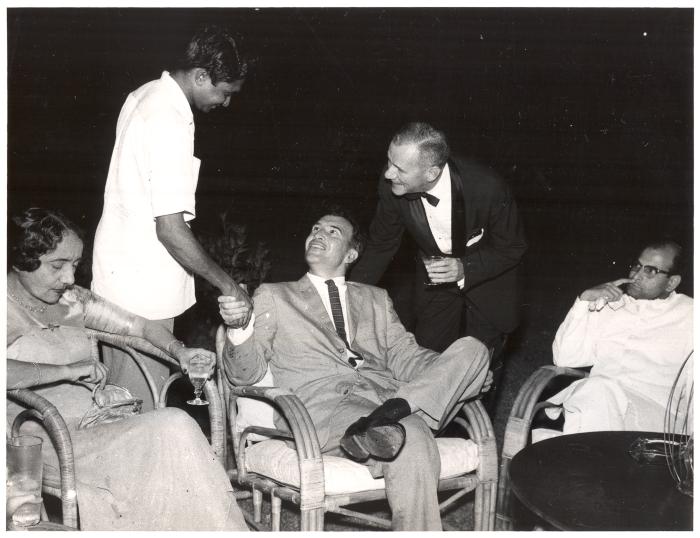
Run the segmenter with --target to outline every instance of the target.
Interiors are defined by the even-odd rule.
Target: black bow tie
[[[437,206],[440,200],[435,196],[425,192],[421,192],[419,193],[409,193],[403,196],[410,200],[416,200],[422,197],[426,199],[428,203],[434,207]]]

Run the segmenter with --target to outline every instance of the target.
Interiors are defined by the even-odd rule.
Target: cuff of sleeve
[[[574,306],[575,307],[582,308],[582,306],[577,306],[580,305],[588,305],[589,301],[584,301],[586,300],[581,299],[580,295],[576,297],[573,307]]]
[[[227,328],[227,337],[230,343],[235,346],[240,345],[247,341],[254,332],[255,314],[253,313],[250,320],[248,324],[245,328]]]
[[[457,284],[459,288],[460,289],[464,289],[465,284],[466,280],[466,278],[464,277],[458,281]]]

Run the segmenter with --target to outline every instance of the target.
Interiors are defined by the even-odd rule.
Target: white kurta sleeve
[[[596,350],[600,324],[606,316],[605,308],[599,312],[592,312],[588,310],[589,302],[577,299],[558,329],[552,347],[554,364],[558,366],[571,367],[580,367],[593,365],[597,359]]]

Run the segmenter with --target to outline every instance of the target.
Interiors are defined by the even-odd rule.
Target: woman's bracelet
[[[176,344],[182,347],[182,348],[186,347],[184,343],[182,341],[175,339],[168,344],[166,348],[167,353],[174,356],[174,353],[170,351],[172,344]]]

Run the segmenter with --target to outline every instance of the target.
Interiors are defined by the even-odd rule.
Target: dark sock
[[[403,418],[411,414],[410,406],[406,400],[401,398],[394,398],[387,400],[366,417],[361,417],[346,430],[346,435],[359,433],[365,431],[370,427],[377,425],[383,425],[397,423]]]
[[[406,400],[399,398],[392,398],[382,404],[366,417],[362,417],[348,427],[340,442],[341,447],[347,452],[352,459],[363,461],[370,456],[380,459],[393,459],[401,449],[405,440],[405,428],[398,422],[403,418],[411,414],[410,406]]]
[[[370,414],[367,419],[370,424],[374,422],[380,422],[384,423],[389,422],[397,422],[403,418],[411,414],[411,409],[409,404],[405,399],[399,398],[392,398],[387,400],[383,403]]]

